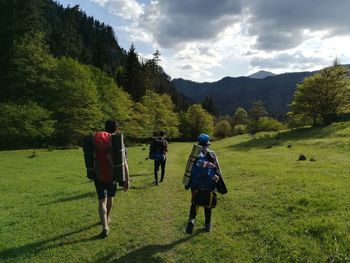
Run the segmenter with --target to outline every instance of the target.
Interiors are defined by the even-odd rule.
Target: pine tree
[[[10,100],[22,102],[29,100],[35,101],[42,105],[49,105],[50,91],[53,81],[53,72],[55,65],[55,59],[49,54],[48,49],[44,41],[44,37],[43,33],[39,32],[37,33],[27,33],[23,35],[24,36],[14,43],[13,52],[10,62],[9,77],[10,84],[4,97]]]
[[[0,21],[0,87],[1,85],[0,94],[0,100],[5,101],[8,95],[8,89],[11,89],[12,81],[9,77],[10,66],[14,49],[15,51],[14,44],[25,34],[33,34],[43,30],[43,26],[44,20],[42,10],[44,6],[43,0],[29,0],[25,1],[9,0],[0,0],[0,8],[1,12]]]
[[[260,119],[258,118],[264,117],[268,115],[267,111],[265,109],[264,105],[262,101],[257,101],[255,102],[254,102],[250,110],[249,111],[249,116],[252,121],[257,121]]]
[[[139,101],[141,98],[145,93],[145,89],[141,79],[141,66],[139,62],[137,53],[136,53],[134,45],[132,44],[127,54],[126,64],[124,72],[123,86],[124,90],[128,92],[132,97],[134,100]]]
[[[217,114],[217,110],[214,103],[213,98],[210,96],[206,96],[204,100],[203,100],[201,104],[203,108],[204,109],[211,114],[215,116]]]

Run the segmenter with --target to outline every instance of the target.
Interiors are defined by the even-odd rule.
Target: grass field
[[[166,181],[159,186],[153,186],[152,162],[144,160],[148,153],[144,146],[130,147],[129,154],[132,188],[127,192],[118,191],[112,214],[111,233],[108,239],[98,239],[101,230],[97,210],[97,198],[93,184],[86,179],[83,161],[82,150],[36,150],[36,158],[27,158],[32,154],[32,150],[0,152],[0,262],[350,262],[350,123],[338,123],[326,128],[297,130],[278,134],[271,133],[259,134],[254,137],[243,135],[214,142],[211,147],[217,152],[229,191],[225,196],[219,196],[218,205],[213,212],[213,230],[210,234],[203,231],[204,215],[200,210],[193,235],[187,235],[184,230],[187,222],[190,202],[190,192],[184,190],[181,181],[188,155],[192,147],[190,143],[172,143],[169,147]],[[301,153],[307,156],[307,161],[296,161]],[[309,158],[314,158],[317,162],[310,162]]]

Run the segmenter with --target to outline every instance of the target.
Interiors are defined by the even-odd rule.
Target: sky
[[[172,78],[181,78],[199,82],[216,81],[227,76],[235,77],[242,76],[247,76],[260,70],[266,70],[277,74],[287,72],[308,71],[317,70],[329,65],[337,58],[344,64],[350,64],[350,0],[185,0],[56,0],[65,7],[79,4],[81,9],[88,15],[113,27],[119,44],[123,48],[127,50],[133,42],[137,52],[143,58],[152,58],[152,54],[158,49],[161,54],[161,65]]]

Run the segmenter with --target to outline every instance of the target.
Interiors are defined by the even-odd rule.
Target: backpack
[[[114,157],[112,149],[112,145],[111,134],[106,132],[98,132],[93,135],[92,141],[94,152],[94,167],[96,175],[96,179],[101,182],[108,183],[113,181]]]
[[[151,143],[150,148],[150,159],[154,160],[163,161],[165,160],[166,145],[166,141],[164,139],[154,138]]]
[[[125,180],[125,174],[124,165],[126,157],[125,154],[125,148],[123,142],[123,134],[118,134],[112,135],[106,132],[96,132],[93,136],[85,137],[83,146],[85,165],[87,169],[87,177],[90,179],[94,179],[103,183],[109,183],[116,180],[121,186]]]
[[[214,161],[211,157],[210,153],[209,152],[205,154],[201,153],[196,157],[196,158],[191,170],[190,187],[199,189],[210,192],[210,191],[214,191],[215,187],[216,187],[216,183],[212,178],[215,176],[216,172],[216,167],[213,166]]]

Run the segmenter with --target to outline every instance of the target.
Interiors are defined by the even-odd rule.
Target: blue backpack
[[[207,191],[212,191],[216,188],[216,183],[213,179],[216,173],[216,168],[212,166],[213,160],[211,160],[210,155],[209,153],[206,154],[200,153],[196,158],[191,170],[190,187],[192,188],[196,188]]]

